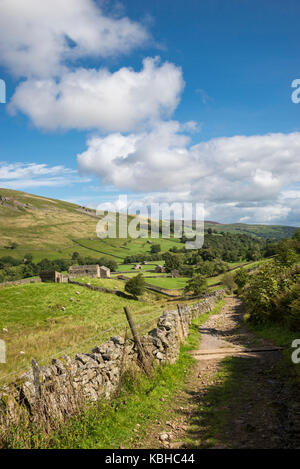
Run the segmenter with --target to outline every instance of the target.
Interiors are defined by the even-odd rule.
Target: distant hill
[[[214,221],[205,220],[205,224],[214,225],[220,225],[221,223]]]
[[[34,195],[23,192],[0,188],[0,256],[9,255],[20,258],[29,252],[33,253],[36,260],[45,257],[51,259],[71,256],[74,251],[78,251],[86,255],[95,255],[95,252],[114,257],[123,257],[136,251],[140,251],[146,240],[130,240],[126,247],[126,240],[122,239],[117,240],[98,240],[96,233],[97,218],[95,210],[64,201]],[[212,221],[205,221],[205,228],[220,232],[244,233],[260,237],[274,239],[280,239],[292,236],[297,229],[293,227],[270,225],[223,224]],[[172,246],[175,240],[164,240],[162,248],[167,249]]]
[[[277,240],[286,238],[291,237],[298,228],[289,226],[277,225],[271,225],[249,224],[238,223],[230,224],[222,224],[208,221],[204,223],[206,229],[210,228],[219,232],[244,233],[252,236],[256,236],[261,238]]]

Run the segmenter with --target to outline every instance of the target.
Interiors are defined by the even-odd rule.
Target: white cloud
[[[159,122],[150,133],[133,134],[126,136],[119,134],[112,134],[106,137],[94,137],[88,141],[86,151],[78,156],[79,170],[99,175],[104,183],[113,185],[118,188],[136,191],[161,192],[172,194],[173,200],[180,200],[179,193],[188,194],[188,200],[204,202],[207,208],[220,219],[224,219],[230,214],[231,220],[247,217],[253,221],[268,222],[293,217],[297,208],[290,206],[281,196],[289,185],[298,181],[300,172],[300,133],[259,135],[255,136],[241,136],[218,138],[191,146],[188,136],[181,135],[179,122]]]
[[[53,131],[59,129],[97,129],[104,133],[136,131],[146,125],[151,125],[153,121],[169,117],[177,107],[184,84],[181,68],[171,63],[160,63],[159,58],[144,58],[141,70],[136,71],[129,67],[125,67],[113,72],[102,66],[91,68],[83,68],[76,59],[102,58],[128,52],[134,47],[145,44],[150,38],[148,31],[144,26],[124,16],[118,17],[104,13],[94,0],[27,0],[23,3],[18,0],[0,0],[0,47],[1,63],[9,69],[12,74],[24,79],[18,84],[7,109],[13,114],[20,111],[29,117],[36,127]],[[186,131],[193,132],[198,131],[197,124],[191,121],[187,124]]]
[[[14,112],[19,110],[28,115],[36,126],[46,129],[54,130],[58,128],[67,129],[73,128],[82,129],[97,128],[107,132],[122,131],[120,132],[131,131],[137,128],[141,123],[150,122],[164,116],[169,116],[177,106],[180,94],[184,86],[181,69],[172,64],[167,62],[160,64],[158,59],[148,58],[143,60],[143,67],[139,72],[125,67],[111,74],[107,69],[79,69],[73,72],[65,72],[59,81],[53,79],[43,80],[27,80],[18,86],[10,104],[10,110]],[[196,123],[190,123],[190,127],[195,128]]]
[[[89,56],[102,57],[128,52],[134,47],[143,44],[149,37],[147,30],[140,24],[132,21],[126,17],[119,18],[106,16],[95,2],[91,0],[0,0],[0,49],[1,63],[17,76],[32,77],[52,77],[61,74],[65,69],[65,61]]]
[[[27,188],[29,189],[35,187],[46,187],[63,186],[75,183],[80,183],[87,182],[91,179],[79,177],[77,171],[65,167],[60,165],[50,167],[45,164],[27,163],[14,163],[12,164],[4,162],[0,162],[0,187],[18,190]]]

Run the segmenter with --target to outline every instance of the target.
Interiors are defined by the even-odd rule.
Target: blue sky
[[[8,187],[94,206],[101,202],[112,202],[120,192],[143,201],[204,201],[207,218],[223,222],[249,222],[300,225],[300,105],[291,101],[291,82],[300,76],[300,5],[298,1],[214,0],[169,0],[145,2],[130,0],[120,2],[83,0],[65,0],[63,9],[59,1],[28,0],[22,10],[18,0],[1,0],[0,5],[0,78],[5,80],[7,88],[7,104],[0,104],[0,187]]]

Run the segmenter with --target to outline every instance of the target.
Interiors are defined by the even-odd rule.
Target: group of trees
[[[300,330],[300,265],[296,265],[300,252],[300,229],[294,235],[292,239],[281,241],[277,246],[276,251],[276,255],[273,260],[265,264],[256,272],[250,275],[241,270],[236,273],[235,280],[247,310],[250,320],[256,323],[265,323],[271,321],[283,323],[295,330]]]
[[[128,256],[124,259],[124,264],[135,263],[139,263],[145,261],[154,261],[165,260],[166,271],[178,270],[181,276],[186,276],[201,275],[208,277],[218,275],[229,270],[228,262],[253,261],[276,254],[275,253],[276,245],[265,240],[244,234],[219,233],[209,228],[206,232],[205,237],[205,241],[201,249],[193,250],[188,250],[181,244],[175,245],[166,252],[161,252],[161,248],[160,244],[151,244],[150,253],[139,253]],[[180,241],[183,243],[188,239],[183,235]]]
[[[74,252],[71,259],[60,258],[54,260],[50,260],[47,258],[42,259],[39,263],[34,263],[32,253],[26,253],[23,259],[16,259],[11,256],[4,256],[0,258],[0,282],[17,280],[32,277],[38,275],[42,272],[45,271],[55,270],[60,272],[68,270],[70,266],[75,264],[82,265],[97,264],[106,266],[112,271],[116,271],[118,264],[112,259],[105,257],[97,258],[80,256],[77,252]]]
[[[69,265],[92,265],[97,264],[102,265],[108,267],[112,272],[117,271],[118,265],[118,263],[114,260],[110,258],[108,258],[104,256],[100,257],[82,256],[77,252],[73,252],[71,264]]]

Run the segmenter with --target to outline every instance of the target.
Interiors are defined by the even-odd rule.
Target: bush
[[[187,283],[184,290],[185,293],[190,292],[191,292],[196,295],[199,295],[205,292],[207,288],[207,281],[205,277],[199,274],[191,278]]]
[[[276,262],[272,262],[261,267],[259,271],[251,275],[247,286],[244,290],[242,296],[251,319],[254,323],[265,323],[269,321],[289,322],[291,317],[292,305],[293,304],[295,319],[297,316],[297,298],[299,298],[299,291],[295,286],[298,282],[299,275],[296,269],[291,269],[281,266]]]
[[[222,278],[222,282],[223,284],[230,293],[234,291],[236,289],[237,285],[235,282],[233,274],[228,272],[229,273],[224,274]]]
[[[176,254],[171,254],[170,252],[166,252],[163,256],[163,258],[165,261],[165,267],[167,272],[171,272],[173,270],[180,270],[181,264],[181,259],[180,255]]]
[[[145,288],[146,287],[144,278],[142,274],[143,273],[141,273],[134,277],[133,277],[126,282],[125,287],[125,291],[132,295],[136,297],[143,295]]]
[[[152,245],[150,250],[152,254],[157,253],[161,251],[161,247],[160,244],[154,244]]]
[[[237,285],[239,289],[241,289],[246,285],[249,280],[249,274],[245,269],[241,268],[237,270],[234,275],[234,281]]]
[[[2,268],[10,266],[16,266],[20,264],[21,262],[11,256],[4,256],[0,258],[0,268]]]

